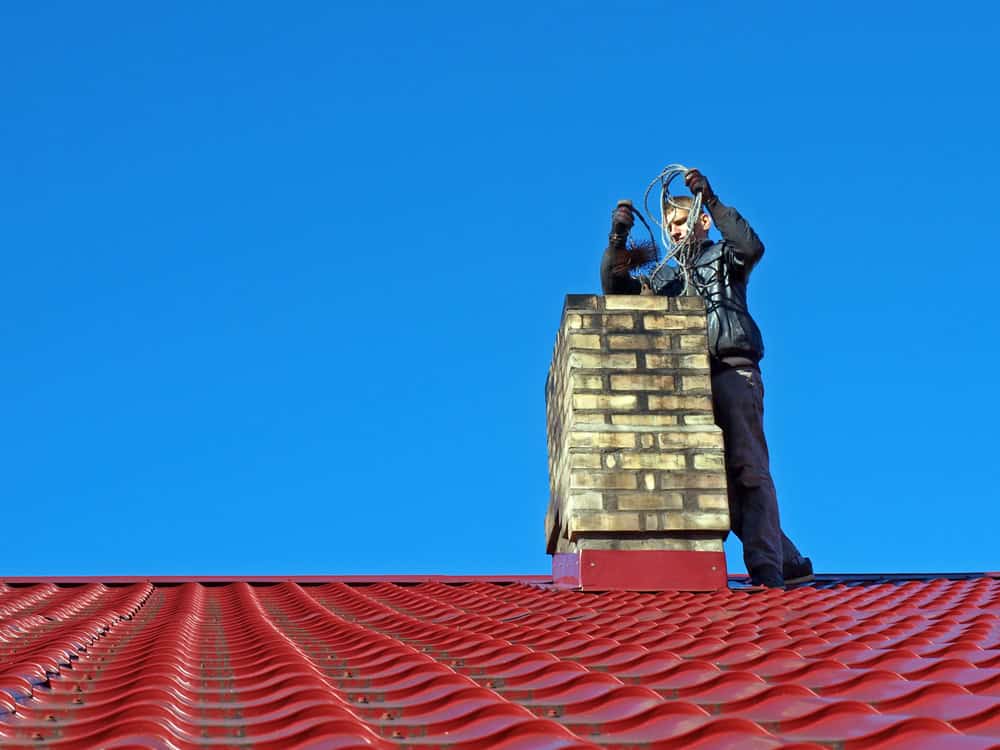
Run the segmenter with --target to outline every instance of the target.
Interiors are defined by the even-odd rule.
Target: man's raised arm
[[[642,288],[641,283],[630,275],[630,254],[626,246],[628,235],[634,221],[631,211],[627,206],[620,203],[612,215],[612,226],[608,245],[604,252],[600,267],[602,290],[604,294],[639,294]]]
[[[696,169],[690,169],[685,176],[685,182],[693,194],[702,193],[702,204],[706,207],[723,238],[734,250],[735,257],[738,263],[747,267],[748,271],[759,261],[764,252],[764,246],[757,234],[735,208],[722,204],[712,189],[707,179]]]

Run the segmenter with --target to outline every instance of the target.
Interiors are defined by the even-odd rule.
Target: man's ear
[[[711,219],[707,213],[702,213],[700,217],[700,225],[702,229],[706,232],[710,229],[711,225]]]

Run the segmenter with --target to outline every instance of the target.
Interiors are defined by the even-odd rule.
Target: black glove
[[[620,201],[612,214],[612,224],[609,236],[610,246],[617,248],[624,248],[630,231],[634,224],[634,220],[631,208],[631,204],[624,201]]]
[[[697,169],[692,168],[688,170],[685,176],[685,184],[693,195],[701,193],[703,204],[710,207],[716,203],[718,199],[711,187],[707,178]]]

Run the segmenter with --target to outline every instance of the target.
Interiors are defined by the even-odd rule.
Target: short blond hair
[[[692,196],[682,195],[678,196],[664,195],[663,211],[665,216],[669,217],[674,210],[685,210],[690,212],[694,202]],[[703,209],[700,213],[705,213]]]

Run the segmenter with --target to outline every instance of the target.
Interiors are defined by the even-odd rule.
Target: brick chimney
[[[558,584],[590,590],[713,590],[727,587],[723,541],[729,529],[722,433],[713,420],[704,303],[697,297],[567,295],[546,388],[548,448],[551,495],[545,523],[548,552],[553,555],[553,575]]]

